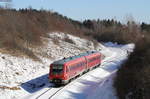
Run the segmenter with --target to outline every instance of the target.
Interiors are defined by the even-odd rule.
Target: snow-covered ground
[[[16,57],[13,56],[0,53],[0,65],[1,63],[0,72],[0,99],[46,99],[50,98],[55,99],[117,99],[114,89],[112,85],[113,83],[113,79],[115,76],[116,72],[123,61],[127,59],[128,54],[133,50],[134,46],[133,44],[123,45],[114,44],[110,42],[106,43],[104,43],[105,46],[98,44],[95,46],[93,42],[70,35],[62,33],[50,33],[48,38],[43,38],[44,43],[45,41],[45,46],[40,47],[35,49],[31,49],[41,61],[33,61],[32,59]],[[83,75],[82,76],[63,87],[59,87],[57,88],[53,87],[53,85],[49,83],[47,78],[49,70],[49,66],[51,62],[61,58],[70,56],[78,54],[82,52],[88,51],[89,50],[97,50],[104,54],[105,56],[104,60],[102,61],[102,65],[98,68],[91,71]],[[72,41],[66,41],[66,38],[70,40]],[[17,88],[15,89],[13,91],[13,88]]]
[[[44,43],[45,43],[45,46],[40,47],[36,48],[30,48],[34,53],[41,61],[35,61],[26,57],[17,57],[6,54],[4,54],[0,53],[0,65],[1,63],[0,70],[0,99],[19,99],[30,95],[36,92],[38,92],[42,89],[45,88],[48,83],[48,79],[47,78],[49,70],[49,66],[52,61],[57,60],[61,58],[71,56],[90,50],[99,50],[104,47],[100,44],[97,44],[95,47],[94,43],[88,40],[82,39],[78,37],[73,36],[68,34],[62,33],[50,33],[48,38],[44,37],[42,38]],[[72,42],[67,41],[69,39]]]

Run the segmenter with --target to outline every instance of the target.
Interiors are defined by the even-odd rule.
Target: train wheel
[[[70,83],[72,80],[71,79],[67,82]]]

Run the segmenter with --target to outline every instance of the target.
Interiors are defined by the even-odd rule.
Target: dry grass
[[[3,89],[12,90],[22,90],[18,87],[10,87],[4,86],[0,86],[0,90],[1,89],[5,90]]]

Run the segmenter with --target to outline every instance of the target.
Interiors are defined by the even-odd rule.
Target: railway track
[[[61,88],[58,90],[52,95],[47,99],[52,99],[56,94],[64,88],[63,86],[62,88]]]
[[[45,91],[41,94],[34,99],[38,99],[47,92],[51,90],[53,88],[51,88]]]
[[[62,90],[65,86],[64,87],[54,88],[50,88],[43,92],[34,99],[52,99],[58,92]],[[48,97],[50,98],[47,98]]]

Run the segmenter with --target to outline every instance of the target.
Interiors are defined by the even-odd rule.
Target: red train
[[[88,52],[80,54],[76,56],[66,58],[53,62],[50,66],[49,78],[50,82],[51,82],[55,84],[65,84],[69,82],[73,79],[85,73],[93,68],[98,67],[101,63],[101,56],[100,52],[96,51],[88,51]]]

